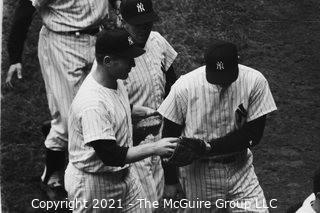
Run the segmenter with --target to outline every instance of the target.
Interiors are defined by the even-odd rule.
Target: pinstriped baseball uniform
[[[205,66],[199,68],[185,75],[181,76],[173,86],[170,93],[158,110],[166,118],[176,123],[185,126],[181,134],[187,137],[193,137],[202,139],[206,141],[222,137],[236,129],[235,112],[240,103],[248,110],[247,122],[276,110],[276,106],[269,88],[267,81],[261,73],[253,69],[239,64],[239,75],[237,80],[230,85],[225,91],[221,91],[221,87],[208,83],[206,79]],[[257,209],[256,205],[261,207],[265,202],[263,193],[253,169],[252,160],[252,153],[248,150],[244,161],[225,164],[216,163],[211,160],[215,157],[209,157],[196,161],[192,164],[181,169],[180,174],[180,179],[186,193],[187,198],[193,200],[199,198],[199,200],[209,200],[214,204],[217,199],[246,201],[248,206],[246,210],[236,209],[232,210],[236,212],[269,212],[265,209]],[[211,212],[214,210],[202,208],[203,209],[191,209],[185,211],[189,212]]]
[[[130,104],[140,106],[144,106],[157,110],[163,100],[165,95],[165,88],[166,80],[164,71],[162,69],[163,65],[166,72],[173,62],[177,55],[176,51],[172,47],[158,32],[152,31],[150,34],[145,46],[146,53],[135,59],[136,66],[132,68],[127,79],[124,82],[129,95]],[[153,201],[157,201],[162,197],[164,184],[163,171],[161,164],[160,157],[158,156],[153,156],[135,163],[134,165],[139,176],[148,200]],[[156,135],[149,135],[141,144],[153,142],[161,139],[161,131]]]
[[[51,128],[50,132],[46,139],[45,144],[47,148],[56,151],[62,151],[66,149],[67,143],[67,114],[72,100],[85,76],[89,71],[94,58],[94,52],[95,36],[84,34],[77,35],[73,34],[64,34],[60,32],[67,32],[81,30],[89,28],[97,27],[108,13],[108,1],[92,0],[85,1],[73,0],[64,0],[46,1],[34,0],[33,5],[43,5],[39,10],[44,25],[41,30],[39,38],[38,51],[38,55],[42,73],[45,84],[50,112],[52,117]]]
[[[126,90],[121,80],[118,84],[117,90],[110,89],[102,86],[95,81],[90,73],[79,90],[70,108],[68,127],[69,133],[69,143],[68,147],[69,155],[69,164],[66,171],[65,178],[66,189],[68,192],[69,200],[83,200],[88,201],[88,207],[80,206],[73,212],[111,212],[111,209],[95,208],[95,199],[100,202],[105,199],[121,199],[121,205],[124,209],[116,209],[116,212],[140,212],[138,198],[144,198],[142,191],[140,182],[136,180],[129,166],[117,167],[106,166],[97,156],[93,148],[88,143],[97,140],[115,140],[119,146],[132,146],[132,130],[130,106]]]
[[[51,30],[57,32],[65,32],[81,30],[89,27],[98,26],[100,25],[102,19],[108,15],[108,1],[92,0],[82,1],[84,0],[53,0],[55,1],[47,0],[31,0],[34,6],[37,7],[37,5],[41,6],[39,12],[41,16],[45,26]]]

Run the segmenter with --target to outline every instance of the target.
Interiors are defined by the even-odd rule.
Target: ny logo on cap
[[[224,65],[222,61],[218,61],[216,64],[216,69],[219,70],[224,70]]]
[[[128,38],[129,45],[133,45],[134,43],[131,37],[129,35]]]
[[[145,11],[144,6],[141,2],[139,4],[138,2],[136,6],[139,13]]]

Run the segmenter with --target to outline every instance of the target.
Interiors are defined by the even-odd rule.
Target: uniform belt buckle
[[[98,27],[90,29],[85,29],[77,31],[72,32],[76,37],[80,37],[78,36],[85,34],[91,35],[95,35],[100,32],[101,28],[102,27]]]
[[[77,31],[74,33],[76,37],[80,37],[80,33],[81,32]]]

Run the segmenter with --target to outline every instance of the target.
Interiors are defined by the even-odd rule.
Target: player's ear
[[[106,56],[103,58],[103,62],[105,65],[109,65],[111,61],[111,60],[110,56]]]

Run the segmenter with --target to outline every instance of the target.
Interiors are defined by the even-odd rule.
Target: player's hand
[[[5,84],[6,82],[6,86],[8,86],[12,88],[13,86],[12,82],[12,78],[15,72],[17,73],[17,77],[18,79],[22,79],[22,64],[20,63],[15,63],[17,64],[12,64],[9,68],[6,79]]]
[[[179,184],[174,184],[170,185],[165,185],[164,188],[164,193],[163,197],[166,199],[176,199],[177,197],[179,186]]]
[[[123,20],[121,14],[117,14],[116,17],[116,27],[119,28],[123,28],[124,27],[123,22]]]
[[[151,108],[143,106],[133,106],[132,111],[132,117],[139,118],[143,117],[142,118],[151,116],[159,114],[157,111]]]
[[[163,138],[158,141],[154,143],[153,142],[154,148],[154,154],[157,155],[164,157],[166,157],[170,156],[173,152],[177,144],[177,143],[174,142],[180,139],[178,138],[169,137],[167,138]]]

